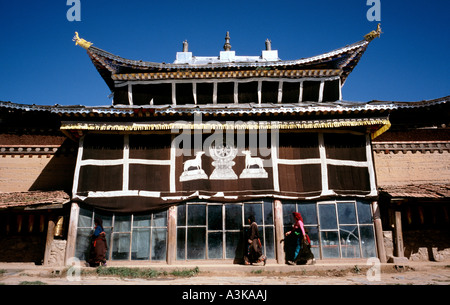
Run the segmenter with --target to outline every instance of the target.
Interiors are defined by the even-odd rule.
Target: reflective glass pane
[[[167,227],[167,211],[162,211],[164,212],[158,212],[160,213],[153,214],[153,227]]]
[[[340,224],[355,224],[357,223],[356,216],[355,204],[353,203],[338,203],[337,205],[339,221]]]
[[[222,232],[214,232],[208,234],[208,258],[211,259],[222,259],[223,257],[223,240],[222,236],[223,236]]]
[[[113,235],[112,257],[113,260],[127,260],[129,259],[130,249],[130,234],[117,234],[117,233]]]
[[[206,205],[189,205],[188,208],[188,217],[187,221],[188,225],[206,225]]]
[[[237,230],[241,229],[242,225],[242,209],[241,205],[228,205],[225,207],[226,215],[226,227],[225,225],[226,230]]]
[[[222,222],[222,205],[212,205],[208,206],[208,229],[211,230],[222,230],[223,225]]]
[[[206,228],[200,227],[201,228],[194,227],[192,228],[188,228],[187,241],[187,259],[205,259],[206,253]]]
[[[265,201],[264,204],[264,224],[267,225],[272,225],[273,223],[273,205],[272,201]]]
[[[321,234],[321,242],[323,258],[339,258],[339,247],[338,232],[336,231],[322,231]]]
[[[131,215],[117,215],[115,216],[114,225],[114,232],[130,232],[131,230]]]
[[[337,229],[337,222],[335,206],[334,204],[319,204],[319,218],[320,222],[321,230],[332,229]]]
[[[285,227],[292,226],[294,220],[293,219],[292,213],[295,212],[296,212],[296,205],[293,203],[284,203],[283,206],[283,222]]]
[[[306,226],[305,229],[306,234],[309,236],[311,243],[311,250],[315,258],[320,258],[319,241],[319,231],[317,226]]]
[[[184,228],[178,228],[177,231],[177,259],[185,260],[185,251],[186,229]]]
[[[317,224],[317,214],[316,203],[302,203],[298,204],[298,212],[300,212],[304,221],[305,226],[306,225],[313,224]]]
[[[245,220],[244,218],[245,224],[248,224],[248,220],[247,220],[249,216],[253,215],[257,224],[260,225],[262,224],[262,204],[250,204],[250,203],[244,205],[244,214]]]
[[[377,257],[375,241],[374,232],[373,226],[369,225],[365,226],[360,226],[362,253],[364,258]]]
[[[90,236],[92,232],[92,228],[78,228],[77,232],[75,257],[79,258],[81,260],[87,260],[89,257],[90,243],[91,239]]]
[[[177,226],[185,226],[186,224],[186,205],[181,205],[177,206]]]
[[[372,224],[372,217],[371,204],[366,202],[358,201],[357,204],[358,216],[359,224]]]
[[[79,216],[78,221],[78,227],[81,228],[81,227],[90,228],[93,226],[93,221],[92,219],[93,211],[88,209],[80,208]]]
[[[340,226],[340,233],[342,257],[345,258],[356,258],[360,257],[360,250],[359,237],[358,228],[355,224],[355,226]]]
[[[132,246],[132,248],[131,259],[136,260],[148,260],[150,255],[150,230],[149,228],[141,229],[143,228],[133,229]]]
[[[107,250],[106,255],[107,260],[109,257],[111,247],[110,246],[111,239],[112,233],[112,228],[104,228],[104,231],[106,235]]]
[[[165,260],[166,258],[167,233],[167,229],[152,229],[152,249],[151,254],[152,252],[151,259],[154,260]]]
[[[268,258],[275,258],[275,254],[274,237],[274,230],[272,226],[265,228],[265,240],[264,247],[265,254],[267,257]]]
[[[244,243],[243,242],[243,237],[241,232],[227,232],[226,235],[226,258],[231,259],[239,259],[243,257],[244,250],[243,247]]]
[[[151,224],[151,215],[135,215],[133,219],[133,227],[149,227]]]
[[[95,218],[99,217],[102,221],[103,227],[111,227],[112,225],[112,214],[104,213],[105,212],[96,211],[95,214]]]

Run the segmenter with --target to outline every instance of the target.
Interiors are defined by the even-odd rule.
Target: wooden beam
[[[77,229],[78,225],[78,220],[80,211],[80,207],[77,203],[73,202],[71,208],[69,224],[67,240],[66,248],[65,263],[66,265],[69,260],[75,256],[76,246]]]
[[[382,224],[378,202],[374,201],[372,204],[373,215],[375,231],[376,244],[377,244],[378,257],[381,263],[387,263],[387,258],[385,249],[384,244],[384,240],[383,233]]]
[[[283,243],[284,235],[283,223],[283,219],[282,204],[280,200],[274,200],[274,213],[275,235],[275,246],[277,263],[280,264],[284,264],[285,262],[285,255]]]
[[[169,265],[173,265],[176,261],[176,257],[177,247],[176,248],[177,240],[177,231],[176,227],[177,223],[177,206],[171,206],[168,210],[168,225],[167,230],[168,228],[167,237],[167,255],[166,257],[168,266]]]
[[[51,216],[48,222],[47,235],[45,248],[44,259],[43,264],[44,266],[49,264],[49,261],[52,244],[54,239],[55,223],[55,218],[54,220]]]
[[[404,257],[403,235],[402,232],[401,215],[401,211],[397,210],[395,211],[394,228],[394,238],[395,242],[394,249],[394,255],[397,257]]]

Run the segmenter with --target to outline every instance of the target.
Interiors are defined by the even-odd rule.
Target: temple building
[[[30,206],[41,207],[41,236],[47,231],[44,263],[49,263],[50,249],[63,239],[65,260],[75,257],[86,261],[95,217],[101,218],[107,235],[108,247],[107,259],[112,262],[137,261],[172,264],[202,260],[240,263],[244,256],[248,215],[254,215],[258,224],[263,250],[270,262],[284,264],[286,259],[282,242],[285,233],[293,224],[292,212],[302,213],[316,260],[377,257],[386,262],[385,236],[390,224],[389,212],[380,213],[380,204],[394,211],[389,189],[382,189],[386,197],[380,196],[375,165],[383,161],[377,152],[385,142],[379,141],[396,122],[389,117],[405,108],[416,110],[425,107],[448,111],[448,98],[420,104],[372,101],[365,103],[344,101],[342,97],[342,87],[370,44],[382,32],[379,27],[360,41],[321,55],[295,60],[281,60],[268,39],[260,56],[242,56],[231,50],[231,37],[227,32],[223,49],[218,56],[202,57],[191,54],[187,40],[173,63],[158,63],[125,59],[96,47],[76,34],[74,41],[84,49],[112,93],[113,101],[111,106],[39,106],[0,102],[2,158],[13,164],[29,153],[51,159],[45,168],[54,181],[49,183],[42,174],[26,188],[15,187],[13,171],[3,171],[0,177],[0,193],[40,191],[51,197],[53,191],[65,191],[52,213],[43,200],[17,204],[11,209],[0,207],[0,216],[7,220],[9,230],[0,228],[5,236],[11,236],[12,226],[18,227],[18,219]],[[16,152],[20,138],[38,142]],[[51,231],[63,219],[61,236],[53,239]]]

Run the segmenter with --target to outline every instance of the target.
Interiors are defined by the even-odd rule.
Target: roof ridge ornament
[[[75,35],[72,40],[76,42],[76,45],[78,45],[82,47],[87,50],[91,45],[92,47],[93,43],[89,42],[84,39],[80,38],[78,32],[75,32]]]
[[[381,30],[381,24],[379,23],[376,30],[374,30],[364,36],[364,39],[369,42],[370,42],[376,38],[380,37],[380,36],[383,32]]]
[[[189,46],[188,42],[189,41],[185,40],[183,42],[183,51],[181,52],[189,52],[188,50]]]
[[[225,38],[225,42],[226,41],[223,48],[224,48],[225,51],[231,51],[231,47],[230,40],[229,32],[228,30]]]

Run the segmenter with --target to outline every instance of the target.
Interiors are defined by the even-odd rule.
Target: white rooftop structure
[[[221,51],[219,56],[193,56],[192,52],[188,52],[188,45],[187,41],[183,41],[183,52],[177,52],[176,57],[174,64],[183,64],[200,65],[204,65],[218,63],[247,62],[270,62],[281,61],[278,56],[278,50],[271,50],[271,42],[268,38],[266,41],[266,50],[263,50],[261,56],[236,56],[235,51],[231,51],[231,46],[229,43],[230,37],[227,31],[226,42],[224,46],[224,51]]]

